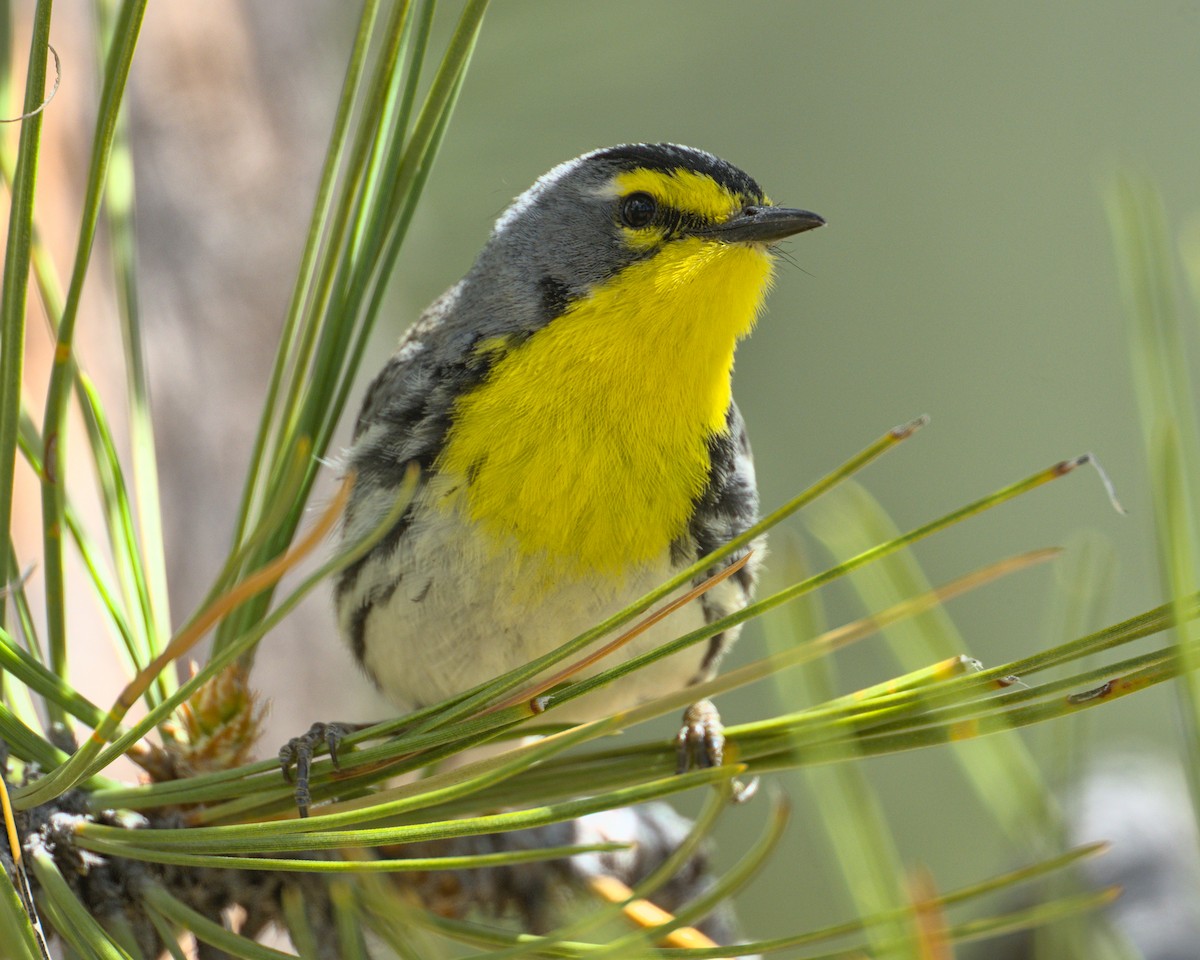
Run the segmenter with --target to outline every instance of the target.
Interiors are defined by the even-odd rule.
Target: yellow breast
[[[497,361],[486,381],[458,401],[454,420],[437,467],[445,481],[442,509],[461,510],[503,548],[553,563],[556,576],[623,576],[659,558],[686,529],[696,501],[706,487],[709,465],[708,440],[723,429],[731,397],[730,378],[736,341],[751,330],[771,278],[771,258],[764,249],[692,238],[668,243],[654,256],[628,267]]]

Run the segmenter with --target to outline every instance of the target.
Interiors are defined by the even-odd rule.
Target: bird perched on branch
[[[590,152],[553,168],[507,207],[469,273],[425,310],[370,386],[355,428],[347,465],[357,473],[342,536],[349,545],[377,530],[397,501],[410,463],[420,466],[419,488],[403,516],[367,553],[343,571],[335,584],[339,626],[354,655],[383,694],[404,710],[437,703],[547,653],[622,608],[750,527],[757,517],[756,481],[744,424],[730,390],[735,347],[754,325],[772,277],[772,244],[825,223],[817,214],[773,205],[750,175],[709,153],[675,144],[628,144]],[[711,677],[738,632],[734,627],[571,703],[551,719],[590,719]],[[617,655],[631,657],[745,606],[754,588],[756,555],[736,573],[654,626]],[[685,715],[683,755],[720,763],[720,726],[712,706],[703,702]],[[285,767],[332,731],[319,724],[305,743],[284,748]]]

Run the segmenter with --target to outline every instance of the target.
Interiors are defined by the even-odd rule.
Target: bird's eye
[[[651,223],[657,212],[657,204],[655,200],[650,194],[643,192],[635,192],[623,198],[620,207],[620,216],[623,223],[632,228],[642,228]]]

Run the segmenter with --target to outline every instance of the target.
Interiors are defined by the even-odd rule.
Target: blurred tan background
[[[1178,229],[1200,209],[1199,7],[1176,3],[953,4],[714,2],[557,4],[507,0],[490,10],[457,113],[413,226],[368,374],[420,309],[466,270],[499,210],[547,168],[586,149],[629,140],[673,140],[708,149],[747,169],[777,201],[818,211],[830,226],[790,243],[766,317],[739,354],[734,388],[754,439],[764,506],[776,505],[893,425],[928,412],[932,426],[861,477],[906,529],[1053,462],[1091,449],[1106,466],[1130,515],[1116,516],[1095,477],[1082,472],[922,545],[917,554],[936,583],[1009,553],[1047,545],[1111,544],[1118,567],[1103,619],[1121,619],[1159,603],[1148,492],[1101,186],[1111,172],[1127,166],[1158,181]],[[132,80],[144,303],[162,454],[176,620],[201,597],[224,552],[278,328],[286,305],[349,39],[348,9],[315,0],[225,1],[203,5],[151,4]],[[941,889],[982,877],[1011,858],[944,750],[868,763],[907,862],[929,864]],[[313,720],[383,715],[334,635],[327,597],[318,597],[262,647],[256,680],[274,702],[268,751]],[[811,811],[800,779],[783,779],[798,811],[790,836],[740,909],[754,936],[779,935],[847,911],[824,840],[804,827]],[[977,658],[993,665],[1052,643],[1061,576],[1044,568],[957,602],[951,610]],[[1125,700],[1087,717],[1080,732],[1101,753],[1123,738],[1175,747],[1175,702],[1165,689]],[[875,641],[840,659],[846,687],[881,681],[894,667]],[[763,806],[732,811],[721,840],[731,861],[757,826]],[[724,701],[727,721],[764,715],[760,693]],[[1044,759],[1065,729],[1046,728],[1027,738]],[[762,653],[762,632],[748,629],[733,662]],[[835,618],[858,615],[844,593],[833,592],[828,607]],[[101,357],[116,332],[89,330],[88,341]]]

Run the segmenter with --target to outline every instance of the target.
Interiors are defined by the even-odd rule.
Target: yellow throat
[[[446,481],[441,506],[464,511],[500,548],[514,548],[522,556],[544,558],[559,576],[616,578],[662,558],[673,541],[682,535],[709,477],[709,439],[725,430],[736,342],[751,331],[771,280],[772,258],[764,246],[691,237],[669,240],[647,259],[635,261],[497,360],[483,383],[458,400],[454,422],[437,465]],[[742,203],[709,178],[681,171],[673,174],[639,170],[617,176],[613,189],[671,189],[673,206],[718,218],[730,216]],[[627,230],[630,245],[658,244],[660,239]]]

